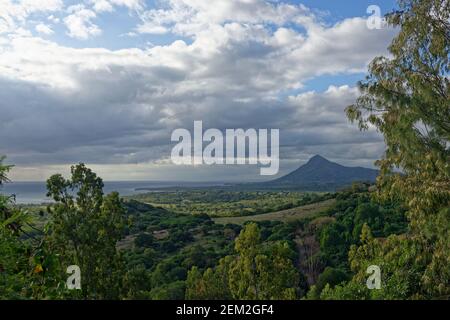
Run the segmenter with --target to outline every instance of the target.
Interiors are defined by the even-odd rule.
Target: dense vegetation
[[[244,226],[215,224],[209,216],[177,213],[133,200],[120,201],[117,194],[103,196],[101,179],[83,165],[72,167],[72,177],[69,181],[56,174],[48,180],[48,188],[56,203],[48,208],[48,212],[39,214],[25,212],[3,195],[2,213],[12,213],[2,217],[1,268],[1,298],[8,298],[181,299],[297,299],[308,296],[318,298],[327,284],[335,285],[351,276],[346,253],[352,244],[358,244],[363,227],[370,226],[379,237],[406,231],[404,211],[396,205],[380,207],[370,200],[367,185],[355,185],[352,189],[338,194],[335,203],[329,210],[295,221],[264,221],[257,223],[249,223]],[[65,287],[65,268],[72,264],[80,265],[82,272],[82,290],[69,291]],[[39,225],[45,219],[45,227],[28,234],[26,226],[35,228],[28,217],[38,217]],[[318,201],[323,201],[323,195],[313,197]],[[1,166],[3,174],[9,168]]]
[[[372,61],[366,81],[359,84],[363,94],[356,103],[347,110],[350,119],[358,121],[363,130],[370,124],[374,126],[383,134],[387,148],[384,157],[378,163],[381,169],[381,174],[378,180],[378,201],[394,200],[402,202],[407,208],[410,230],[405,235],[389,237],[385,242],[375,239],[368,231],[361,248],[352,248],[350,258],[353,269],[377,263],[384,272],[384,287],[380,290],[373,290],[368,294],[358,289],[358,283],[363,276],[360,272],[346,285],[326,294],[326,298],[359,297],[388,298],[445,298],[450,296],[450,227],[450,99],[449,95],[450,47],[450,2],[445,0],[403,0],[399,2],[400,9],[387,17],[388,23],[400,29],[389,48],[390,58],[380,57]],[[394,167],[401,169],[403,174],[393,172]]]
[[[0,264],[2,272],[2,298],[69,298],[119,299],[297,299],[305,296],[310,286],[318,281],[334,283],[341,273],[348,280],[347,250],[351,245],[357,243],[363,225],[368,224],[380,236],[405,230],[403,211],[394,206],[381,208],[371,202],[366,185],[356,186],[351,190],[338,194],[336,203],[329,210],[295,221],[264,221],[257,223],[249,223],[244,226],[215,224],[209,216],[178,213],[133,200],[121,201],[115,193],[104,197],[102,190],[103,183],[94,173],[83,165],[72,167],[72,177],[69,181],[56,174],[47,181],[48,188],[56,203],[48,208],[47,213],[25,212],[4,196],[2,212],[17,212],[2,218],[2,251],[8,253],[1,256]],[[65,267],[73,264],[80,265],[82,273],[82,290],[69,291],[65,287]],[[28,217],[38,217],[39,226],[45,220],[45,227],[26,233],[27,228],[35,228]],[[313,198],[320,202],[329,195],[318,195]],[[318,244],[313,250],[306,250],[310,244]],[[298,240],[313,238],[309,244]],[[330,275],[317,277],[323,270]],[[9,168],[2,166],[3,174]]]
[[[207,215],[190,215],[174,213],[161,208],[156,208],[150,205],[131,200],[126,204],[130,226],[127,237],[119,243],[118,248],[124,253],[131,276],[129,280],[134,289],[127,293],[128,298],[151,299],[183,299],[185,294],[185,282],[188,271],[194,266],[205,268],[215,265],[220,258],[231,251],[231,241],[239,231],[239,227],[227,228],[214,224]]]
[[[362,244],[360,239],[365,228],[372,228],[380,238],[405,232],[407,224],[403,208],[393,203],[380,206],[371,201],[367,186],[361,185],[338,194],[336,204],[327,211],[312,217],[289,223],[264,221],[258,224],[251,223],[247,224],[235,242],[234,254],[224,257],[215,268],[206,268],[202,274],[196,266],[189,272],[186,297],[198,299],[205,298],[225,299],[230,298],[242,298],[291,299],[306,298],[319,299],[323,288],[339,284],[351,278],[352,273],[348,258],[348,252],[351,246]],[[231,268],[235,263],[246,259],[252,260],[247,265],[252,282],[246,288],[254,291],[243,293],[235,290],[232,277],[237,271]],[[254,251],[248,259],[240,249],[241,236],[251,243]],[[266,279],[271,279],[273,285],[278,291],[271,293],[260,293],[259,286],[264,287]],[[259,260],[265,261],[266,267],[272,270],[273,274],[268,275],[266,270],[260,270]],[[217,279],[226,279],[218,289]],[[277,265],[285,265],[285,269],[277,270]],[[240,266],[241,273],[246,266]]]
[[[449,224],[450,220],[449,89],[449,2],[442,0],[400,0],[401,10],[390,15],[387,20],[401,30],[390,47],[392,58],[377,58],[372,62],[367,80],[361,84],[362,96],[348,111],[350,118],[359,122],[363,129],[372,123],[384,135],[387,147],[384,158],[380,161],[381,173],[376,187],[360,184],[332,195],[324,194],[229,192],[220,191],[160,194],[123,202],[116,193],[104,196],[102,179],[82,164],[72,167],[70,180],[56,174],[47,181],[48,194],[56,203],[37,215],[15,205],[13,197],[0,194],[0,299],[63,299],[68,298],[91,299],[431,299],[450,297],[450,247]],[[266,212],[323,200],[334,196],[335,202],[329,209],[291,221],[268,221],[250,222],[243,225],[215,224],[210,215],[245,215]],[[68,290],[65,286],[67,265],[80,265],[82,277],[82,290]],[[383,273],[381,289],[371,290],[366,286],[367,266],[378,265]],[[0,161],[0,184],[7,182],[7,174],[11,167],[3,165],[3,157]],[[156,203],[164,208],[142,202]]]

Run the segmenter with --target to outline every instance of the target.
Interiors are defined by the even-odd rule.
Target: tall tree
[[[260,286],[258,282],[257,258],[261,241],[259,228],[254,222],[245,227],[235,241],[235,249],[239,256],[233,264],[232,263],[230,278],[230,288],[234,298],[241,299],[259,299],[261,295]]]
[[[270,243],[265,247],[261,242],[261,236],[259,228],[255,223],[249,223],[241,232],[239,236],[235,241],[235,248],[237,255],[227,256],[220,260],[219,264],[214,270],[209,268],[202,274],[195,265],[188,274],[186,295],[187,299],[270,299],[295,299],[299,288],[299,274],[292,263],[291,250],[287,244],[283,242]]]
[[[39,237],[35,237],[29,234],[25,229],[34,229],[42,234],[43,230],[39,230],[32,226],[32,220],[30,215],[25,211],[15,205],[15,196],[0,194],[0,299],[53,299],[71,295],[65,292],[60,274],[57,270],[57,262],[54,254],[48,252],[45,242]],[[7,174],[12,166],[3,165],[4,157],[0,157],[0,185],[9,181]]]
[[[19,240],[20,217],[18,212],[13,212],[11,206],[11,197],[0,194],[0,299],[19,298],[27,278],[29,267],[28,262],[27,247]],[[4,157],[0,157],[0,186],[8,181],[7,174],[12,167],[3,164]]]
[[[60,174],[50,177],[47,182],[48,195],[54,199],[56,204],[48,209],[52,217],[50,225],[51,231],[49,238],[53,250],[59,252],[62,258],[62,265],[78,265],[81,270],[81,294],[83,298],[94,299],[116,299],[120,297],[121,285],[124,272],[121,258],[116,248],[116,243],[123,237],[124,223],[124,211],[118,193],[112,193],[106,196],[103,195],[103,180],[83,164],[71,167],[72,179],[66,180]]]
[[[359,83],[362,94],[354,105],[350,106],[347,111],[349,118],[358,122],[362,129],[366,129],[372,124],[383,134],[386,145],[385,157],[377,162],[381,169],[381,173],[378,179],[378,200],[393,199],[402,201],[408,208],[408,215],[411,230],[402,241],[402,247],[416,257],[416,268],[412,268],[419,274],[419,280],[413,293],[409,288],[409,294],[418,297],[436,297],[450,295],[448,283],[450,278],[450,239],[449,232],[450,210],[450,110],[449,96],[450,0],[399,0],[399,10],[387,15],[387,22],[400,30],[389,47],[391,57],[379,57],[373,60],[369,68],[369,74],[364,82]],[[410,266],[399,260],[396,265],[407,274]],[[393,237],[384,247],[401,239]],[[393,254],[390,259],[399,258],[403,255]]]
[[[286,243],[281,242],[277,242],[266,248],[261,244],[261,236],[259,228],[256,223],[250,223],[243,229],[238,237],[235,241],[235,249],[238,255],[236,259],[231,263],[229,270],[229,288],[234,299],[295,299],[297,290],[299,286],[299,276],[298,272],[294,267],[290,256],[291,252]]]
[[[189,271],[186,283],[186,299],[193,300],[199,299],[200,300],[230,300],[232,297],[229,287],[229,274],[231,265],[234,260],[234,256],[226,256],[220,260],[215,269],[209,268],[202,274],[199,269],[195,266]]]

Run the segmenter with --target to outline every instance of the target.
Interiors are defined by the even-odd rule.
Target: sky
[[[259,176],[259,166],[249,165],[223,166],[219,165],[175,166],[170,159],[172,130],[179,128],[193,129],[194,120],[202,120],[204,128],[256,128],[280,128],[280,175],[288,173],[316,154],[345,165],[373,167],[374,161],[383,155],[384,145],[381,135],[373,130],[362,132],[346,118],[344,109],[358,98],[357,80],[363,80],[369,63],[376,56],[389,54],[386,49],[397,31],[386,26],[376,29],[367,28],[368,5],[378,5],[383,15],[395,8],[395,1],[329,0],[278,1],[270,0],[27,0],[0,0],[0,155],[7,155],[7,162],[15,165],[10,177],[17,181],[42,181],[57,172],[67,174],[71,164],[84,162],[106,180],[237,181],[253,181],[269,178]]]

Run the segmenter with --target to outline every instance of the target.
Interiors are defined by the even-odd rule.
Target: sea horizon
[[[213,181],[160,181],[128,180],[130,181],[104,181],[104,193],[108,194],[112,192],[117,192],[122,196],[128,196],[150,192],[155,192],[162,189],[178,187],[182,188],[191,187],[225,186],[234,182]],[[46,197],[47,190],[46,187],[46,181],[15,181],[13,182],[9,182],[0,186],[0,193],[7,195],[15,195],[17,205],[18,204],[44,204],[53,202],[51,198]]]

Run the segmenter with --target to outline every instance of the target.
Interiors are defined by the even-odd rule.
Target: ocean
[[[170,182],[148,181],[104,181],[104,193],[107,194],[114,191],[118,192],[122,196],[127,196],[161,190],[165,188],[176,187],[186,188],[193,187],[198,187],[219,186],[224,184],[222,183],[204,182]],[[11,182],[0,186],[0,193],[7,195],[16,195],[16,204],[34,204],[49,203],[53,201],[46,197],[46,182]],[[149,190],[139,190],[144,188]]]

